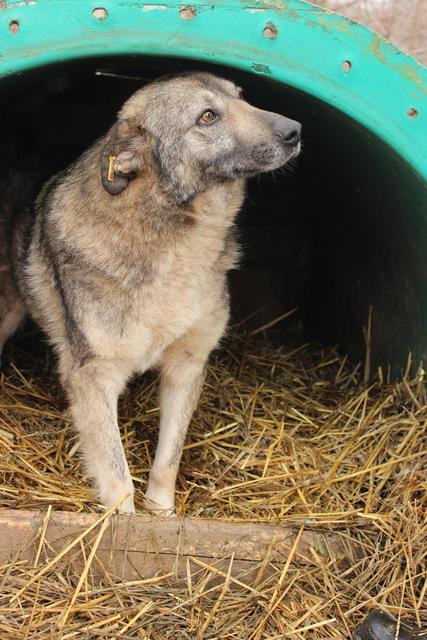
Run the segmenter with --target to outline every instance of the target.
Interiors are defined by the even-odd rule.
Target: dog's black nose
[[[300,142],[301,136],[301,124],[295,121],[291,120],[286,120],[288,121],[274,128],[274,133],[279,139],[279,140],[288,145],[296,146]]]
[[[301,124],[296,121],[272,112],[262,111],[262,118],[268,123],[272,130],[274,135],[279,139],[281,143],[291,146],[297,146],[300,141],[301,135]]]

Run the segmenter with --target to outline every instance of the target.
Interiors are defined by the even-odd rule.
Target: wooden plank
[[[188,558],[192,559],[193,569],[201,567],[200,562],[213,566],[218,570],[226,570],[229,560],[233,556],[233,574],[252,576],[260,562],[266,561],[282,564],[286,561],[299,533],[299,528],[264,524],[242,523],[218,520],[165,518],[142,515],[132,516],[112,514],[98,548],[96,566],[100,572],[102,564],[116,577],[126,579],[149,578],[161,572],[173,571],[178,575],[185,575]],[[37,511],[25,511],[3,510],[0,514],[0,563],[4,564],[11,559],[32,561],[36,553],[46,513]],[[361,550],[355,547],[343,533],[327,531],[321,527],[317,529],[304,530],[298,541],[292,560],[296,564],[307,565],[319,562],[333,562],[340,565],[355,561]],[[53,512],[49,518],[44,539],[44,548],[48,550],[49,559],[62,550],[100,518],[99,514],[80,514],[64,512]],[[79,545],[69,555],[76,568],[81,565],[82,557],[78,559]],[[97,526],[87,537],[89,544],[98,530]]]

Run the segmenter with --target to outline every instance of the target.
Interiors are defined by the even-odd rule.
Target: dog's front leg
[[[100,359],[94,359],[82,366],[75,365],[71,367],[64,381],[69,397],[74,424],[79,433],[86,467],[89,474],[94,478],[101,502],[106,506],[110,506],[123,497],[129,495],[120,506],[121,511],[134,512],[133,493],[133,485],[121,440],[117,420],[117,403],[119,394],[125,385],[128,373],[117,363]]]
[[[222,309],[217,315],[206,320],[174,343],[164,352],[161,363],[161,380],[160,403],[161,414],[159,438],[155,458],[150,473],[145,503],[148,509],[160,515],[172,515],[174,510],[175,484],[184,443],[189,423],[197,404],[204,379],[206,363],[210,352],[216,345],[224,330],[228,317],[228,309]]]

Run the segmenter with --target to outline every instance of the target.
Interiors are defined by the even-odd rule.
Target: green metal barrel
[[[295,243],[300,249],[290,251],[273,248],[282,304],[297,302],[307,333],[318,341],[338,343],[354,358],[362,358],[367,352],[372,366],[403,372],[410,355],[413,366],[422,363],[427,345],[427,69],[376,34],[344,17],[299,0],[204,0],[193,5],[139,0],[113,0],[97,3],[87,0],[27,0],[0,3],[0,95],[25,119],[31,111],[20,112],[20,100],[39,89],[41,78],[72,76],[72,100],[95,105],[90,113],[93,119],[107,127],[121,98],[139,86],[132,76],[150,78],[163,71],[203,67],[240,81],[252,103],[299,118],[303,125],[305,149],[295,173],[274,183],[267,180],[257,196],[259,223],[266,228],[282,227],[290,233],[272,233],[269,242]],[[125,91],[109,89],[101,102],[94,99],[98,90],[84,80],[99,69],[113,70],[130,79]],[[87,111],[81,126],[83,147],[98,132],[95,126],[89,131]],[[293,299],[287,284],[292,278],[299,283]],[[46,121],[39,127],[47,132]]]

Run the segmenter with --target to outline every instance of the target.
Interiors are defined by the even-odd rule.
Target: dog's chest
[[[82,318],[84,329],[92,348],[97,354],[111,358],[117,357],[135,360],[135,368],[146,368],[156,363],[166,347],[196,324],[202,316],[222,304],[227,294],[225,284],[225,274],[233,265],[236,255],[236,245],[229,228],[216,228],[211,225],[190,230],[179,242],[173,243],[169,249],[153,253],[149,260],[151,268],[146,270],[147,258],[144,259],[145,269],[139,282],[137,277],[138,269],[134,262],[129,264],[129,274],[132,270],[134,278],[126,278],[126,286],[119,276],[108,290],[108,297],[93,299]]]

